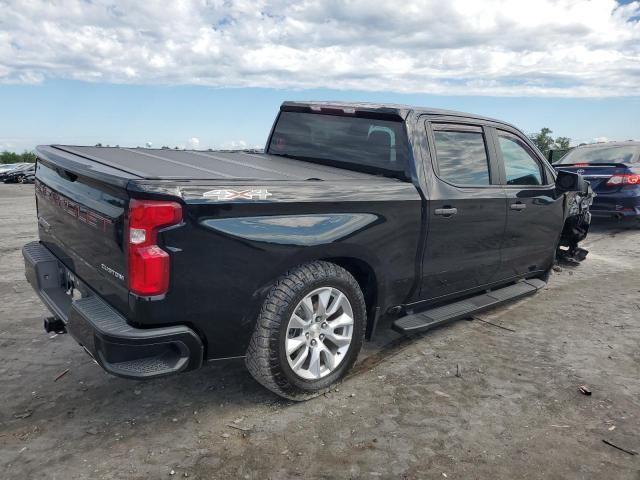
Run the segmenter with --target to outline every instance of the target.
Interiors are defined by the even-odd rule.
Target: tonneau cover
[[[268,154],[251,152],[206,151],[136,148],[76,146],[52,145],[54,149],[79,156],[110,167],[147,179],[247,179],[270,180],[304,180],[311,179],[330,180],[371,178],[372,175]]]

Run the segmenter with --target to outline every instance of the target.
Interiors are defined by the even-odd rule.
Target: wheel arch
[[[261,286],[253,294],[250,306],[244,317],[245,321],[252,329],[260,309],[276,280],[289,271],[299,266],[317,261],[326,261],[339,266],[349,272],[356,280],[364,296],[367,316],[366,323],[366,335],[369,339],[374,332],[378,317],[385,299],[385,282],[381,265],[377,263],[378,259],[364,246],[325,245],[320,248],[307,248],[295,255],[288,256],[286,260],[273,266],[265,277]]]
[[[356,280],[364,296],[367,315],[367,326],[366,330],[369,337],[372,333],[377,314],[380,285],[374,268],[367,262],[359,258],[346,256],[332,257],[320,258],[319,260],[330,262],[335,264],[348,271]]]

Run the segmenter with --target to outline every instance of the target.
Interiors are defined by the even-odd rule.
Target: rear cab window
[[[435,165],[439,178],[453,185],[467,187],[491,185],[491,172],[485,137],[482,127],[450,124],[432,124],[436,157]]]
[[[282,111],[274,127],[267,153],[369,173],[408,180],[409,147],[403,122],[373,118],[314,113]]]

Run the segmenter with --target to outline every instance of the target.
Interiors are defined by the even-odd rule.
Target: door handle
[[[511,204],[510,209],[514,210],[519,211],[526,209],[526,204],[518,202],[518,203]]]
[[[434,210],[435,215],[443,216],[446,217],[450,217],[456,214],[457,214],[457,208],[447,207],[443,208],[438,208]]]

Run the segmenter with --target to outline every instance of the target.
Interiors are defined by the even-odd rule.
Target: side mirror
[[[556,187],[559,191],[566,192],[585,192],[588,188],[588,182],[580,174],[568,171],[558,170],[556,179],[555,181]]]

